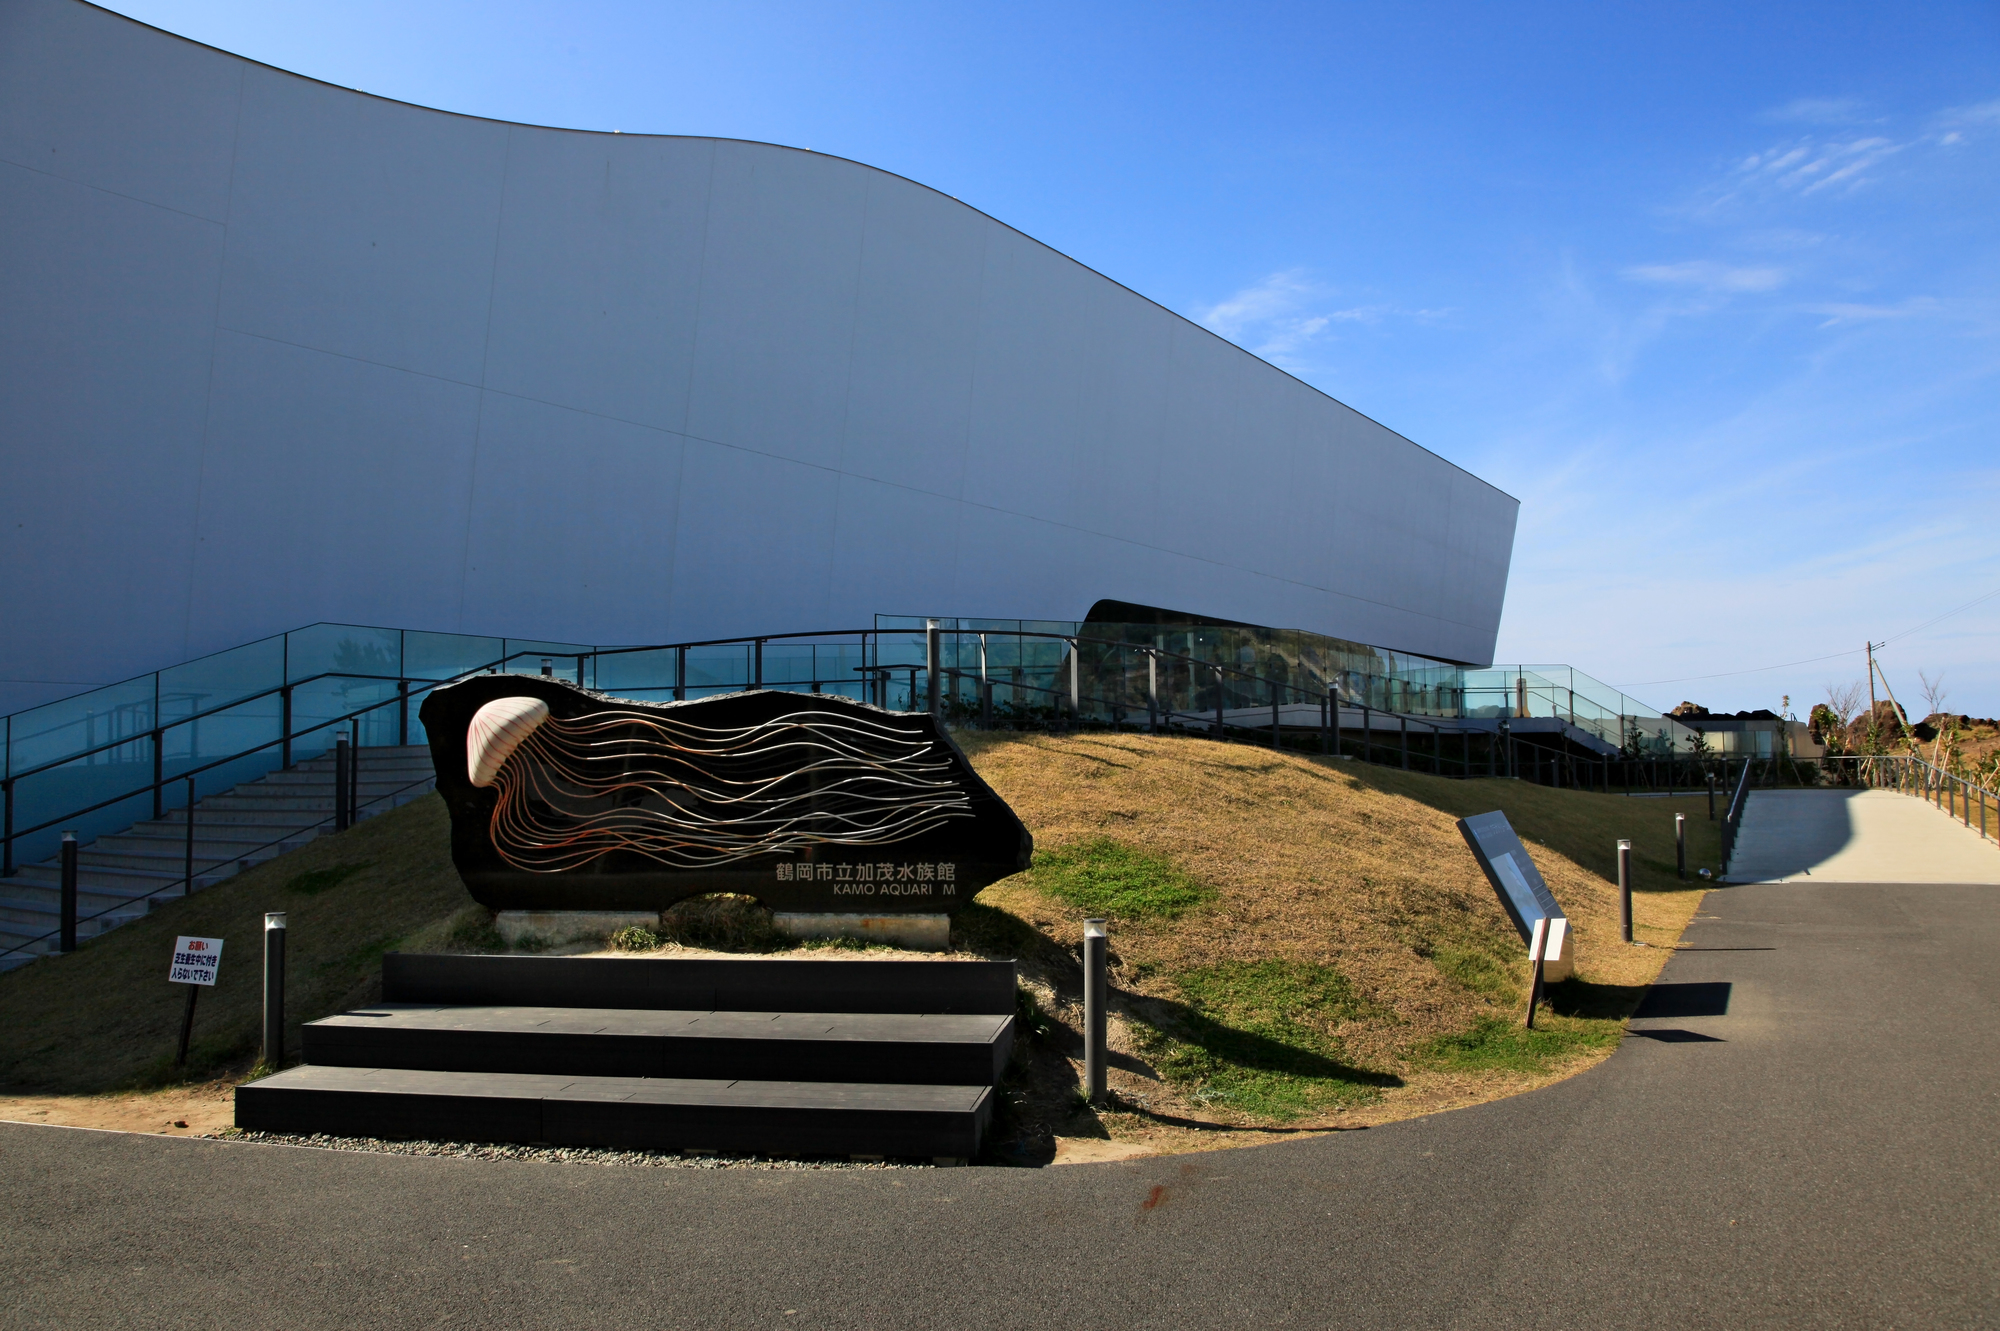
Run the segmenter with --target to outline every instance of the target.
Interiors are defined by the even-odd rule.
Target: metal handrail
[[[1947,816],[1955,817],[1967,828],[1973,827],[1972,807],[1975,795],[1979,806],[1978,829],[1982,838],[2000,846],[2000,837],[1987,833],[1988,809],[2000,814],[2000,793],[1960,776],[1916,753],[1906,754],[1830,755],[1818,761],[1854,763],[1856,780],[1867,780],[1871,786],[1886,787],[1942,807]],[[1888,779],[1882,779],[1883,769],[1887,769]]]
[[[1722,850],[1722,871],[1726,876],[1745,808],[1754,762],[1746,761],[1736,787],[1726,811],[1721,830]]]
[[[8,869],[12,867],[12,848],[20,840],[105,808],[152,793],[157,798],[166,788],[273,748],[287,748],[295,739],[335,727],[389,707],[407,707],[411,699],[452,681],[494,671],[523,658],[575,657],[581,684],[583,662],[618,656],[732,645],[760,648],[765,642],[809,639],[856,638],[865,657],[871,645],[879,658],[884,634],[920,633],[917,628],[828,630],[755,635],[697,641],[604,648],[569,653],[538,646],[511,651],[447,679],[425,679],[347,671],[325,671],[237,697],[223,703],[6,775],[1,781],[10,799],[17,782],[150,739],[157,757],[168,731],[239,710],[245,705],[330,678],[399,684],[398,696],[362,706],[294,732],[287,723],[285,734],[167,776],[163,774],[128,790],[67,811],[26,828],[0,830]],[[1103,640],[1104,649],[1129,650],[1166,663],[1184,664],[1210,673],[1219,684],[1225,680],[1270,690],[1274,709],[1289,702],[1319,706],[1327,717],[1323,730],[1341,731],[1339,709],[1357,707],[1366,715],[1396,716],[1405,732],[1413,721],[1432,737],[1454,732],[1432,718],[1343,698],[1335,684],[1317,691],[1228,663],[1206,660],[1162,647]],[[1085,703],[1118,714],[1125,704],[1092,693],[1085,696],[1073,682],[1069,690],[1010,680],[1010,689],[1045,694],[1060,708],[1065,691],[1074,709]],[[1004,637],[1063,642],[1079,660],[1085,638],[1080,635],[1021,628],[989,631]],[[1219,699],[1213,733],[1262,728],[1228,724],[1221,714],[1228,702]],[[928,671],[924,664],[877,666],[860,668],[876,672],[905,669]],[[1363,759],[1371,761],[1375,744],[1372,724],[1363,746]],[[1182,716],[1177,708],[1154,713],[1171,726]],[[778,688],[846,682],[785,680]],[[760,669],[747,688],[765,688]],[[969,670],[940,668],[939,674],[970,675]],[[1441,770],[1447,759],[1440,753],[1432,755],[1434,766]],[[1278,744],[1280,727],[1274,713],[1273,744]],[[676,695],[689,686],[677,678]],[[1471,761],[1460,760],[1470,776]],[[947,630],[958,636],[973,630]],[[1189,710],[1189,720],[1203,715]]]

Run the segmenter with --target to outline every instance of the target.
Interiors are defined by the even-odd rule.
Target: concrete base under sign
[[[499,911],[495,917],[495,928],[510,946],[527,936],[536,936],[556,946],[579,939],[606,938],[623,929],[636,926],[656,931],[660,922],[658,912],[518,911]]]
[[[847,937],[920,950],[942,951],[949,947],[949,916],[942,914],[872,915],[856,913],[823,913],[773,912],[773,923],[779,931],[796,938],[828,938]]]

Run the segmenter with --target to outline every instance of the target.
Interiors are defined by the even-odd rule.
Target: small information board
[[[1552,982],[1567,978],[1574,972],[1566,916],[1503,812],[1497,811],[1459,820],[1458,827],[1510,919],[1525,942],[1532,942],[1537,921],[1549,921],[1543,960],[1545,978]]]
[[[169,974],[169,982],[208,986],[215,986],[223,939],[180,936],[176,942]]]

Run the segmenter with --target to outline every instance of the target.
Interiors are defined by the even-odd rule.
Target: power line
[[[1844,651],[1820,657],[1769,666],[1698,676],[1639,682],[1622,688],[1639,688],[1673,683],[1696,682],[1763,672],[1844,658],[1851,653]],[[2000,587],[1995,590],[1956,607],[1918,625],[1891,636],[1876,644],[1878,648],[1907,637],[1959,613],[2000,596]]]

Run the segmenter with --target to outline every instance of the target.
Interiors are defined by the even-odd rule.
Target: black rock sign
[[[454,863],[474,897],[489,908],[516,910],[658,910],[691,896],[722,891],[750,895],[779,911],[951,914],[984,886],[1028,868],[1033,839],[1013,811],[983,782],[946,732],[929,715],[896,713],[835,696],[757,690],[665,705],[618,699],[546,678],[488,674],[437,688],[420,711],[452,822]]]

